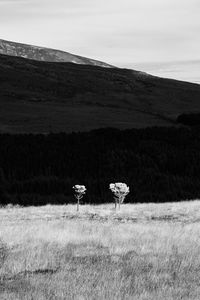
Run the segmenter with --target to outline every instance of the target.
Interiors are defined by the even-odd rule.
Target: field
[[[168,300],[173,299],[198,300],[200,293],[200,201],[178,203],[123,205],[120,211],[115,211],[113,204],[94,206],[85,205],[80,207],[80,212],[76,212],[76,207],[72,205],[58,206],[29,207],[25,208],[8,206],[0,209],[0,300],[57,299],[61,300],[68,299],[82,300],[87,299],[103,299]]]

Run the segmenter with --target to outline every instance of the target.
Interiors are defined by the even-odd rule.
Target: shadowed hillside
[[[87,65],[82,65],[71,63],[64,63],[42,62],[4,55],[0,55],[0,132],[20,133],[25,132],[40,132],[45,133],[51,131],[57,132],[62,131],[70,132],[73,131],[83,131],[103,127],[116,127],[122,129],[135,127],[138,128],[150,126],[170,126],[177,123],[175,121],[179,114],[187,112],[196,112],[200,111],[200,85],[155,77],[144,73],[132,70],[115,68],[105,68]]]

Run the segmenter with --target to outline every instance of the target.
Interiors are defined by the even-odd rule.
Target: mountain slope
[[[111,67],[109,64],[88,58],[83,57],[66,52],[58,50],[41,47],[8,41],[0,39],[0,54],[2,54],[12,56],[16,56],[31,59],[40,61],[59,62],[71,62],[79,64],[85,64],[97,66],[107,67]]]
[[[69,63],[42,62],[4,55],[0,55],[0,132],[35,132],[64,131],[68,132],[75,131],[83,131],[101,127],[136,128],[151,126],[170,126],[176,124],[175,121],[178,115],[184,112],[200,112],[200,85],[184,82],[156,77],[140,72],[132,70],[115,68],[105,68],[94,66]]]
[[[200,84],[200,60],[187,60],[183,61],[161,62],[146,63],[142,63],[132,64],[133,67],[136,68],[157,76],[162,77],[181,80],[185,81],[189,81],[193,83],[197,83]]]

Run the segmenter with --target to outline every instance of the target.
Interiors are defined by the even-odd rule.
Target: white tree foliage
[[[118,182],[120,183],[112,183],[109,185],[109,189],[113,192],[115,201],[115,209],[117,206],[117,202],[119,206],[120,209],[120,204],[122,204],[123,203],[125,198],[129,192],[130,191],[128,186],[124,183],[122,183]]]

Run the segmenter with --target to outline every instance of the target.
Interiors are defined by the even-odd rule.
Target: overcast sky
[[[164,62],[189,61],[200,60],[200,0],[0,0],[0,38],[10,40],[55,48],[60,49],[80,55],[98,59],[118,66],[131,67],[148,65],[145,63]]]

